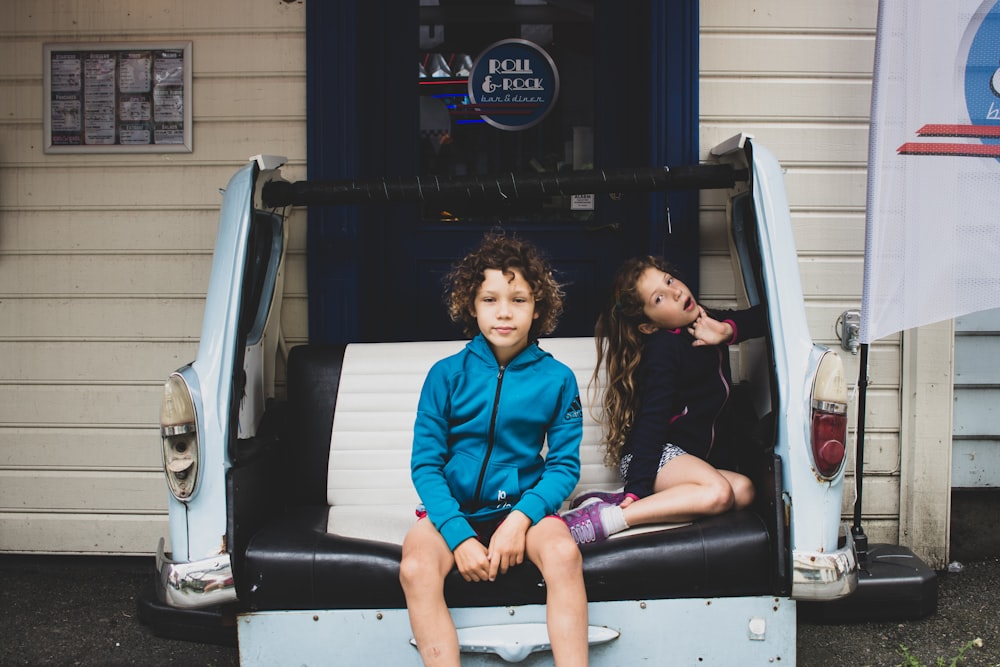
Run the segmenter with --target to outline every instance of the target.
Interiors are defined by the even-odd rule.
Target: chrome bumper
[[[172,607],[189,609],[202,608],[234,602],[237,598],[231,560],[228,554],[222,554],[205,559],[189,562],[175,562],[166,556],[164,550],[164,539],[160,538],[156,559],[156,567],[159,577],[159,584],[157,594],[161,601]]]
[[[818,601],[835,599],[847,596],[854,592],[858,584],[858,564],[854,541],[849,530],[845,530],[846,538],[846,546],[831,552],[817,552],[793,551],[792,598],[799,600],[809,600]]]

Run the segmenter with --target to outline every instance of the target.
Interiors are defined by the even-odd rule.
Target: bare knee
[[[742,476],[731,481],[734,498],[734,504],[733,509],[739,510],[747,508],[752,504],[755,497],[755,490],[753,484],[749,478]]]
[[[719,480],[712,483],[706,491],[706,512],[709,514],[720,514],[729,511],[735,506],[736,499],[733,487],[727,479],[721,478]]]
[[[406,554],[401,560],[399,570],[399,577],[400,583],[404,591],[411,589],[414,585],[427,577],[430,573],[429,563],[424,559],[415,554]]]
[[[561,530],[543,535],[539,534],[532,536],[539,539],[534,540],[536,547],[530,550],[528,554],[546,579],[559,576],[579,576],[582,572],[582,555],[578,546],[564,527],[560,526]]]
[[[565,539],[553,540],[546,545],[542,551],[543,559],[546,563],[561,571],[569,571],[582,569],[582,555],[578,545],[571,539]]]
[[[443,589],[443,582],[445,577],[450,569],[451,563],[440,563],[433,555],[433,549],[410,549],[404,548],[399,568],[399,580],[404,592],[408,594],[417,590],[428,590]]]

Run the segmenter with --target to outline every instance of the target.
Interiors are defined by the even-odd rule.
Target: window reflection
[[[420,174],[446,177],[506,173],[546,173],[592,169],[594,160],[594,129],[593,2],[551,3],[540,0],[420,0],[420,50],[418,61],[420,130],[419,135]],[[515,131],[499,129],[485,123],[468,96],[468,75],[477,56],[490,45],[508,38],[525,39],[543,48],[554,61],[560,80],[559,98],[551,111],[538,125]],[[460,222],[493,224],[498,222],[559,223],[586,222],[594,217],[593,198],[561,196],[541,200],[483,204],[450,203],[446,210],[427,204],[421,213],[424,222]]]

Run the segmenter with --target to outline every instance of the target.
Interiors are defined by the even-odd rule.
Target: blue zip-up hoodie
[[[475,533],[470,523],[501,518],[516,508],[534,523],[556,511],[576,486],[580,473],[579,449],[582,436],[582,411],[576,378],[569,368],[532,343],[505,367],[501,368],[484,337],[478,334],[461,352],[435,363],[423,384],[415,423],[411,465],[412,481],[429,517],[452,550]],[[547,437],[548,452],[543,459],[541,452]]]

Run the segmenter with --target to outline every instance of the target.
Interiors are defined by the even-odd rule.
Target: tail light
[[[845,459],[847,435],[847,390],[842,361],[835,352],[827,352],[822,358],[814,379],[811,398],[811,447],[814,465],[817,473],[821,478],[828,479],[833,477],[842,469]]]
[[[161,408],[161,437],[163,452],[164,469],[169,490],[179,500],[186,500],[192,495],[197,481],[199,456],[199,446],[194,403],[189,388],[180,374],[175,373],[166,381]]]

